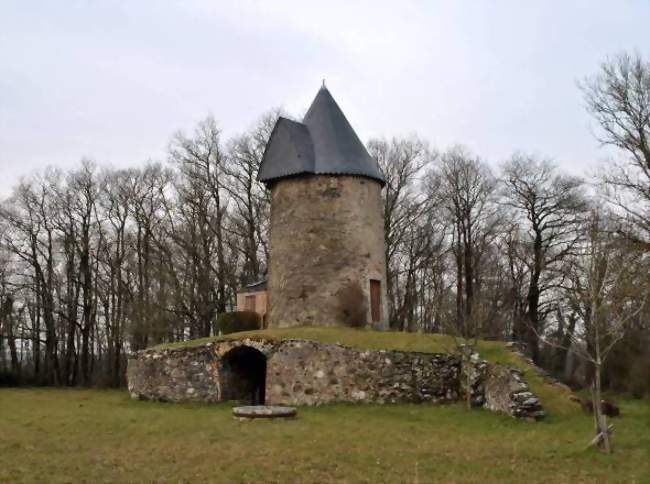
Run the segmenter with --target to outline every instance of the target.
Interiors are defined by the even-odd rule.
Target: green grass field
[[[650,400],[620,400],[623,417],[615,420],[614,455],[608,456],[585,448],[593,433],[593,421],[568,399],[568,392],[544,381],[533,368],[499,342],[478,341],[478,350],[489,361],[511,364],[523,369],[533,391],[539,395],[549,416],[541,423],[528,423],[482,410],[468,410],[461,404],[442,406],[420,405],[338,405],[300,408],[297,420],[240,422],[231,417],[231,405],[171,404],[131,401],[125,391],[41,389],[0,389],[0,481],[13,482],[298,482],[511,482],[515,483],[584,482],[650,482]],[[362,348],[432,352],[450,352],[457,346],[450,336],[366,331],[340,328],[304,327],[233,334],[221,338],[299,338]],[[166,346],[178,347],[208,343],[210,338]]]
[[[592,420],[579,412],[557,413],[543,423],[527,423],[481,410],[468,410],[459,404],[447,406],[411,405],[337,405],[299,409],[299,417],[292,421],[234,421],[229,405],[171,404],[131,401],[125,391],[38,389],[0,389],[0,482],[323,482],[545,482],[650,482],[650,401],[620,400],[624,417],[615,420],[614,454],[610,456],[584,448],[592,433]]]

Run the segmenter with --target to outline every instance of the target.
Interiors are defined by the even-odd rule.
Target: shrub
[[[21,384],[21,380],[19,376],[15,373],[7,371],[0,371],[0,387],[9,387],[18,386]]]
[[[217,331],[223,334],[261,329],[261,317],[257,312],[251,311],[234,311],[220,314],[217,319]]]

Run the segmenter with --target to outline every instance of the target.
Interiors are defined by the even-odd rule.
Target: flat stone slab
[[[233,415],[238,418],[252,419],[261,418],[288,418],[295,417],[297,413],[296,407],[264,405],[256,405],[254,406],[241,406],[233,408]]]

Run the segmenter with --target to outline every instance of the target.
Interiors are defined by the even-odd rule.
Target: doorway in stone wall
[[[221,387],[223,400],[234,400],[245,405],[264,405],[265,399],[266,369],[267,365],[266,356],[257,349],[247,346],[239,346],[225,353],[221,361]]]

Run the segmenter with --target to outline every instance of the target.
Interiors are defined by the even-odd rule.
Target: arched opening
[[[257,349],[247,346],[239,346],[227,352],[222,358],[221,377],[222,400],[235,400],[242,403],[254,405],[263,405],[265,401],[266,363],[266,356]]]

